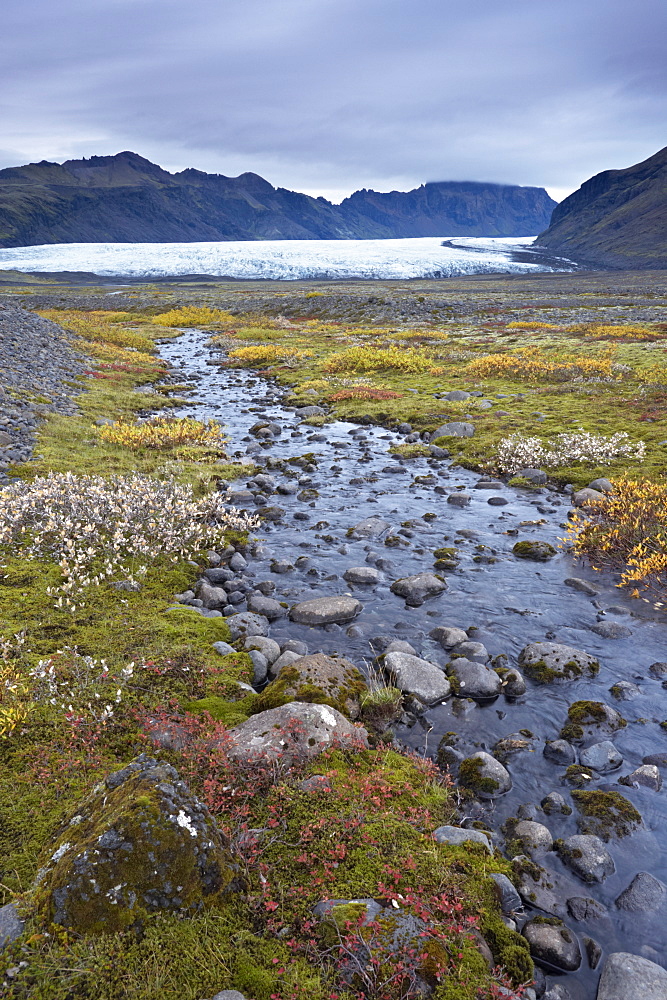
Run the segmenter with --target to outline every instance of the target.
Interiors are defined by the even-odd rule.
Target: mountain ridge
[[[256,173],[246,172],[234,178],[189,168],[173,174],[130,150],[113,155],[53,163],[47,160],[0,170],[0,248],[55,243],[122,242],[191,242],[282,239],[361,239],[418,236],[525,236],[544,228],[555,204],[543,188],[477,182],[428,182],[408,192],[376,192],[365,188],[355,192],[340,204],[274,186]]]
[[[667,146],[645,160],[626,168],[604,171],[593,176],[554,209],[549,226],[538,236],[535,244],[588,264],[619,269],[650,269],[667,268]]]

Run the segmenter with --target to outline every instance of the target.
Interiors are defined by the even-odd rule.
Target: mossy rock
[[[581,650],[561,643],[543,642],[534,642],[523,648],[518,659],[519,665],[527,676],[539,683],[544,684],[574,680],[580,677],[596,677],[601,665],[594,657]]]
[[[204,805],[192,796],[174,768],[142,755],[126,767],[108,776],[79,808],[66,829],[49,848],[38,882],[36,897],[38,912],[45,922],[59,924],[80,934],[111,933],[139,927],[147,915],[161,910],[194,914],[222,901],[236,875],[227,844]]]
[[[601,727],[612,733],[626,727],[628,723],[617,710],[601,702],[586,700],[581,700],[571,704],[568,709],[568,720],[560,730],[560,737],[574,743],[580,743],[588,734],[586,730],[598,731]]]
[[[523,559],[541,562],[545,562],[551,559],[557,554],[557,550],[548,542],[541,540],[527,540],[517,542],[513,547],[512,552],[517,557]]]
[[[254,701],[253,714],[296,701],[330,705],[351,719],[357,719],[361,711],[361,699],[367,690],[366,682],[355,666],[345,658],[317,653],[304,656],[282,668],[277,678],[269,684]]]
[[[606,841],[610,840],[613,836],[620,837],[629,836],[642,822],[642,817],[629,800],[619,793],[596,790],[572,791],[572,798],[580,815],[578,826],[582,833],[595,835]]]

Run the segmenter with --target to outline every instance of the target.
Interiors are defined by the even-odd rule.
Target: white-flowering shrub
[[[645,455],[645,445],[643,441],[631,442],[626,432],[618,432],[610,436],[592,434],[581,429],[576,432],[559,433],[551,442],[543,442],[540,438],[515,435],[502,439],[499,444],[497,454],[497,464],[501,470],[512,473],[522,468],[553,468],[570,465],[577,462],[596,465],[604,465],[620,457],[630,458],[641,461]]]
[[[145,574],[150,566],[165,557],[175,560],[191,558],[199,552],[223,543],[225,532],[230,529],[246,531],[257,527],[258,520],[226,505],[226,494],[217,493],[195,498],[191,485],[179,485],[173,479],[161,480],[137,474],[104,478],[100,476],[79,476],[72,473],[51,473],[30,482],[18,482],[0,490],[0,544],[21,558],[51,560],[59,566],[63,583],[53,590],[57,606],[73,611],[77,608],[72,598],[83,593],[86,588],[117,578],[134,581]]]
[[[31,697],[34,702],[44,702],[60,709],[69,721],[106,723],[113,717],[115,707],[121,703],[124,688],[134,675],[134,661],[121,668],[111,670],[103,658],[97,659],[66,647],[44,661],[40,660],[37,666],[31,670],[29,675],[32,682]]]

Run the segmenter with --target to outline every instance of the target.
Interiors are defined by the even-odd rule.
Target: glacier
[[[571,270],[577,266],[563,257],[544,257],[544,252],[530,247],[535,237],[509,238],[442,237],[363,240],[293,240],[180,243],[86,243],[56,244],[0,249],[0,269],[35,273],[82,272],[108,277],[147,279],[195,275],[241,279],[295,280],[304,279],[425,279],[480,273],[526,273]]]

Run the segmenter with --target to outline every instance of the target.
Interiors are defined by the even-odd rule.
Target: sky
[[[542,186],[559,200],[599,170],[630,166],[666,145],[667,4],[658,0],[142,0],[3,0],[0,42],[0,167],[132,150],[172,171],[191,167],[232,176],[252,170],[276,185],[338,200],[358,188],[407,190],[427,181],[471,180]]]

